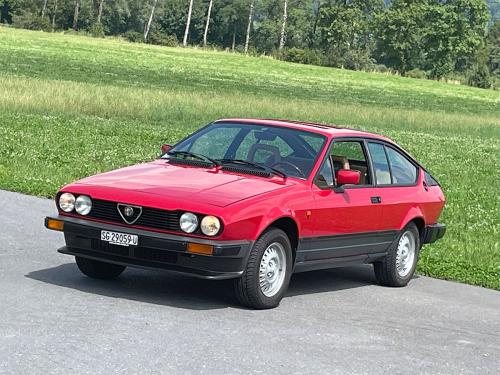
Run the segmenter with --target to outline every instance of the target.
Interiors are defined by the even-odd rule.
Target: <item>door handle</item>
[[[373,196],[375,197],[371,197],[371,203],[374,204],[380,204],[382,201],[380,196]]]

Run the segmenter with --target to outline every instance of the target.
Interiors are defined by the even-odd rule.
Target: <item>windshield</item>
[[[246,124],[226,123],[215,123],[204,128],[178,143],[168,154],[174,155],[181,153],[185,155],[189,153],[202,156],[210,160],[218,161],[222,164],[238,163],[239,166],[251,168],[256,165],[276,170],[288,176],[307,179],[310,174],[326,140],[324,136],[316,133],[281,127]],[[165,154],[164,159],[170,156]]]

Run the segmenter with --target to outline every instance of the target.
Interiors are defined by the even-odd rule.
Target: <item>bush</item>
[[[312,49],[302,49],[293,47],[291,48],[287,48],[283,50],[279,53],[277,57],[282,60],[301,64],[316,65],[325,65],[324,57],[322,53],[316,50]]]
[[[131,42],[139,43],[144,41],[144,35],[141,33],[134,31],[129,30],[124,34],[123,35],[124,38]]]
[[[371,57],[369,49],[358,49],[356,50],[350,50],[345,53],[342,57],[343,63],[342,61],[342,66],[348,69],[359,71],[361,70],[368,71],[372,70],[375,66],[375,60]]]
[[[177,35],[167,35],[162,33],[158,31],[154,31],[149,34],[147,42],[148,43],[156,45],[168,46],[169,47],[174,47],[178,46],[178,40],[176,36]]]
[[[393,70],[390,68],[383,64],[375,64],[372,69],[373,71],[381,73],[393,73]]]
[[[92,36],[98,38],[104,38],[105,36],[104,28],[102,24],[100,23],[94,23],[91,27],[89,31]]]
[[[51,25],[49,19],[46,17],[42,18],[42,17],[32,13],[26,11],[18,15],[14,15],[12,18],[13,24],[14,27],[32,30],[36,30],[51,31]]]
[[[418,68],[415,68],[405,73],[406,78],[407,77],[421,79],[426,79],[427,77],[427,73],[424,71]]]
[[[467,84],[471,86],[482,88],[490,88],[492,84],[491,83],[490,74],[488,69],[486,65],[482,64],[483,65],[476,66],[469,75],[467,80]]]

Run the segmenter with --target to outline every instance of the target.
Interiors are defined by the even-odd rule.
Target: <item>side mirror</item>
[[[165,155],[166,153],[172,149],[172,146],[168,144],[163,144],[161,147],[161,156]]]
[[[361,172],[353,170],[342,169],[337,172],[336,181],[337,179],[337,184],[338,186],[347,185],[356,185],[360,183]]]

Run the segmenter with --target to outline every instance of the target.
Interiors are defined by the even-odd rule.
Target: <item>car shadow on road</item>
[[[231,307],[240,308],[234,294],[231,280],[209,281],[180,275],[129,268],[118,279],[110,281],[92,279],[82,275],[74,263],[68,263],[59,266],[30,272],[26,277],[46,283],[76,290],[81,292],[122,299],[195,310],[207,310]],[[371,266],[362,266],[294,274],[285,298],[291,298],[295,296],[329,292],[366,286],[376,283]]]

